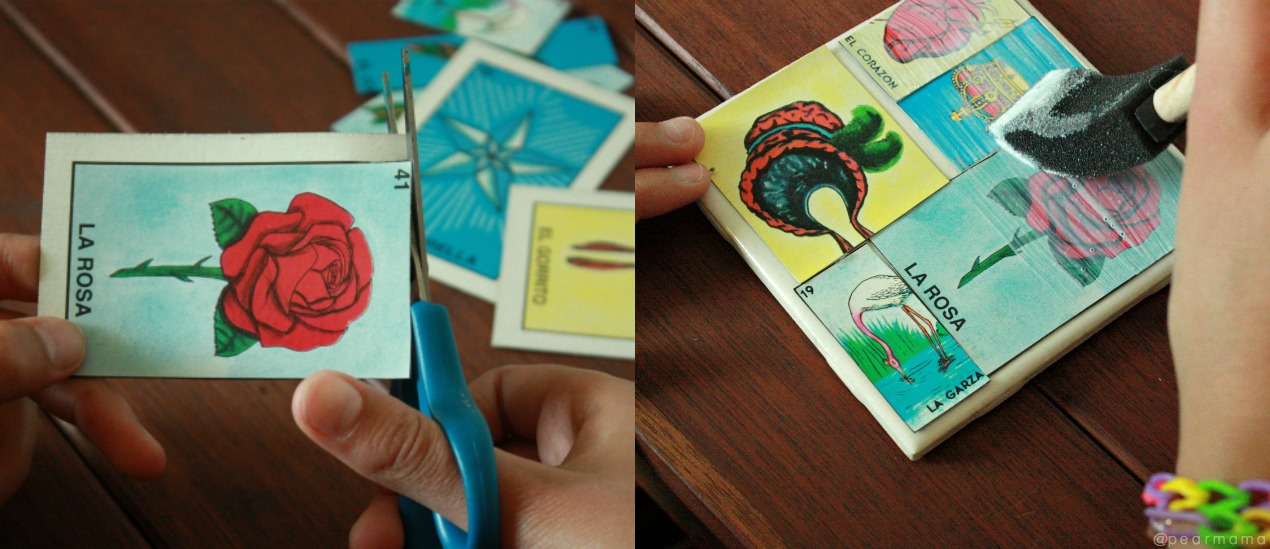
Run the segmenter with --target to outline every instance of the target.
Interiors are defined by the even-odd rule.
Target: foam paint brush
[[[987,128],[1000,145],[1025,161],[1051,173],[1077,177],[1104,175],[1125,170],[1149,161],[1161,152],[1182,132],[1194,84],[1194,66],[1187,68],[1185,59],[1180,55],[1145,71],[1129,75],[1107,76],[1088,69],[1063,69],[1049,72]]]

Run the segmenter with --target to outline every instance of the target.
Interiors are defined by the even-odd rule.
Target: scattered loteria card
[[[601,183],[632,143],[634,134],[634,100],[595,86],[516,55],[476,41],[468,41],[427,89],[417,95],[415,121],[419,128],[418,151],[431,277],[491,303],[496,297],[508,189],[513,184],[593,190]]]
[[[584,192],[516,185],[511,189],[501,276],[492,342],[493,346],[632,359],[635,352],[635,237],[634,194],[610,191]]]
[[[47,141],[39,314],[73,319],[85,332],[89,350],[79,376],[145,377],[299,378],[321,369],[339,369],[357,377],[406,378],[410,367],[409,305],[410,165],[404,136],[323,134],[183,135],[50,134]]]
[[[569,2],[557,0],[403,0],[396,5],[392,13],[397,17],[429,27],[483,40],[519,53],[531,55],[537,51],[569,10]]]
[[[624,91],[634,84],[634,76],[615,65],[595,65],[565,70],[568,74],[595,84],[603,88],[618,92]]]
[[[442,69],[452,55],[461,47],[465,40],[463,36],[451,34],[381,40],[352,42],[346,46],[356,92],[364,94],[381,92],[383,88],[382,73],[388,72],[391,89],[399,91],[402,87],[401,62],[401,51],[408,48],[411,52],[412,81],[415,87],[423,87]]]
[[[332,124],[331,129],[336,132],[367,133],[379,133],[387,131],[387,121],[388,113],[383,94],[378,94],[364,104]],[[404,94],[400,91],[394,91],[392,94],[395,112],[399,119],[404,111]],[[415,94],[416,99],[419,94]]]
[[[389,72],[389,84],[394,91],[403,87],[400,68],[402,49],[411,49],[412,81],[417,90],[425,87],[465,42],[466,38],[456,33],[381,40],[351,42],[346,46],[356,92],[364,94],[381,92],[383,87],[382,72]],[[619,61],[606,25],[601,17],[587,17],[563,21],[553,32],[536,56],[539,61],[558,70],[564,70],[609,89],[622,90],[612,85],[620,83],[624,71],[611,72]],[[581,74],[571,72],[579,68],[591,70]],[[611,69],[598,69],[607,66]]]
[[[535,56],[540,62],[561,70],[598,65],[616,65],[619,60],[606,24],[602,16],[591,16],[566,20],[559,24],[537,52]]]

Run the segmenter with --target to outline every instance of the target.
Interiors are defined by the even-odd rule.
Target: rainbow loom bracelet
[[[1211,547],[1263,547],[1270,541],[1270,482],[1263,480],[1247,480],[1235,486],[1218,480],[1196,481],[1192,479],[1161,472],[1152,476],[1143,488],[1142,500],[1148,507],[1143,511],[1149,522],[1148,534],[1156,540],[1185,537],[1196,539]]]

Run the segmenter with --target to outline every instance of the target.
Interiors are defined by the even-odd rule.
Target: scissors
[[[393,381],[392,394],[438,423],[448,440],[460,473],[466,496],[468,528],[465,532],[439,514],[404,496],[399,496],[400,510],[407,548],[493,548],[499,545],[499,499],[492,438],[487,423],[471,397],[459,360],[449,315],[444,307],[431,302],[430,297],[423,210],[419,180],[417,127],[414,121],[413,93],[408,50],[402,51],[406,131],[412,169],[411,175],[414,230],[411,236],[411,255],[418,298],[411,303],[412,343],[413,358],[410,379]],[[386,71],[383,75],[389,131],[398,134],[391,91]]]

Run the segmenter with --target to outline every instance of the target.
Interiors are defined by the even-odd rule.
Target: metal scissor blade
[[[415,116],[413,100],[414,93],[410,65],[410,50],[406,48],[402,50],[403,98],[405,109],[405,121],[411,168],[412,199],[414,206],[414,224],[415,232],[412,239],[412,260],[415,271],[418,298],[423,301],[431,301],[429,284],[428,265],[426,250],[426,236],[420,179],[420,168],[418,154],[418,122]]]

